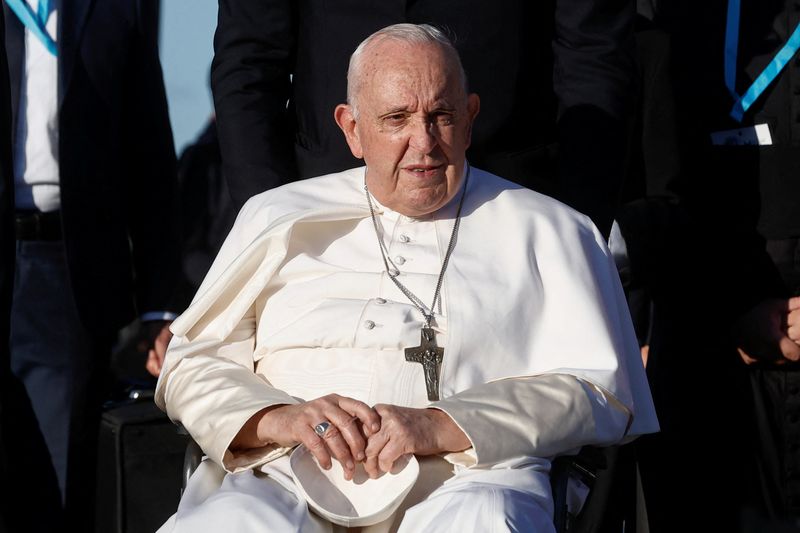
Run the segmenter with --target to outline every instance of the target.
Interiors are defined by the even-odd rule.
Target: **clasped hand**
[[[780,366],[800,363],[800,297],[794,297],[787,300],[779,299],[767,299],[756,305],[739,319],[735,327],[739,355],[744,362],[749,365],[760,363]]]
[[[258,420],[256,434],[259,442],[291,446],[301,443],[310,451],[324,469],[330,469],[333,457],[341,463],[346,480],[352,479],[358,463],[363,463],[366,472],[373,479],[391,470],[396,461],[410,454],[424,455],[463,450],[470,446],[469,440],[447,414],[435,409],[418,409],[382,404],[371,407],[360,401],[335,394],[330,395],[296,405],[281,405],[262,411]],[[330,426],[320,437],[313,428],[322,422],[329,422]]]

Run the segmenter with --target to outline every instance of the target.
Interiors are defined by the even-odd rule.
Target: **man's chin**
[[[397,211],[403,215],[415,218],[423,217],[432,214],[446,204],[447,200],[444,195],[438,194],[423,198],[417,198],[398,207]]]

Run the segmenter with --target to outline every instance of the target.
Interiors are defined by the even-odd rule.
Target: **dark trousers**
[[[765,524],[783,531],[800,531],[800,369],[795,366],[788,366],[781,368],[757,367],[749,370],[754,423],[753,442],[756,452],[755,460],[756,476],[751,499],[753,503],[752,515],[745,515],[745,531],[756,531],[763,528]],[[789,291],[794,295],[800,295],[800,238],[788,238],[767,241],[766,249]]]
[[[20,489],[13,491],[10,520],[13,531],[88,531],[91,526],[97,433],[106,363],[110,349],[110,335],[89,331],[83,325],[78,315],[70,285],[63,242],[18,241],[11,318],[10,367],[11,375],[3,429],[8,450],[11,482]]]

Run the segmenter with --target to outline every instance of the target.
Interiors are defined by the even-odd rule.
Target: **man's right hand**
[[[765,363],[777,365],[800,362],[800,297],[795,297],[788,300],[778,299],[771,299],[762,301],[740,318],[736,325],[737,337],[737,347],[741,358],[746,364]]]
[[[795,344],[800,345],[800,296],[796,296],[788,299],[788,314],[786,320],[786,334]]]
[[[320,398],[299,404],[274,406],[263,410],[253,416],[243,428],[231,444],[231,448],[251,448],[273,443],[283,446],[291,446],[301,443],[312,453],[322,467],[327,470],[331,467],[331,457],[336,458],[343,467],[346,479],[352,479],[356,463],[364,460],[368,437],[380,429],[381,419],[377,412],[361,401],[335,394],[331,394]],[[331,424],[322,436],[317,435],[314,428],[323,421]]]

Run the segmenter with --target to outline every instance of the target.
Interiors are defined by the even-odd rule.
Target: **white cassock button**
[[[389,270],[389,274],[394,277],[399,275],[399,270],[395,269],[396,268],[392,268]]]
[[[397,256],[394,258],[394,262],[399,265],[403,265],[406,261],[406,259],[402,256]]]
[[[375,301],[378,304],[384,304],[386,303],[386,299],[382,298],[378,297],[380,298],[376,298]]]
[[[407,235],[403,234],[402,233],[399,237],[399,241],[402,243],[407,243],[411,240],[410,239]]]
[[[369,330],[373,329],[376,325],[373,321],[369,320],[365,320],[367,321],[364,321],[363,325],[365,329]]]

